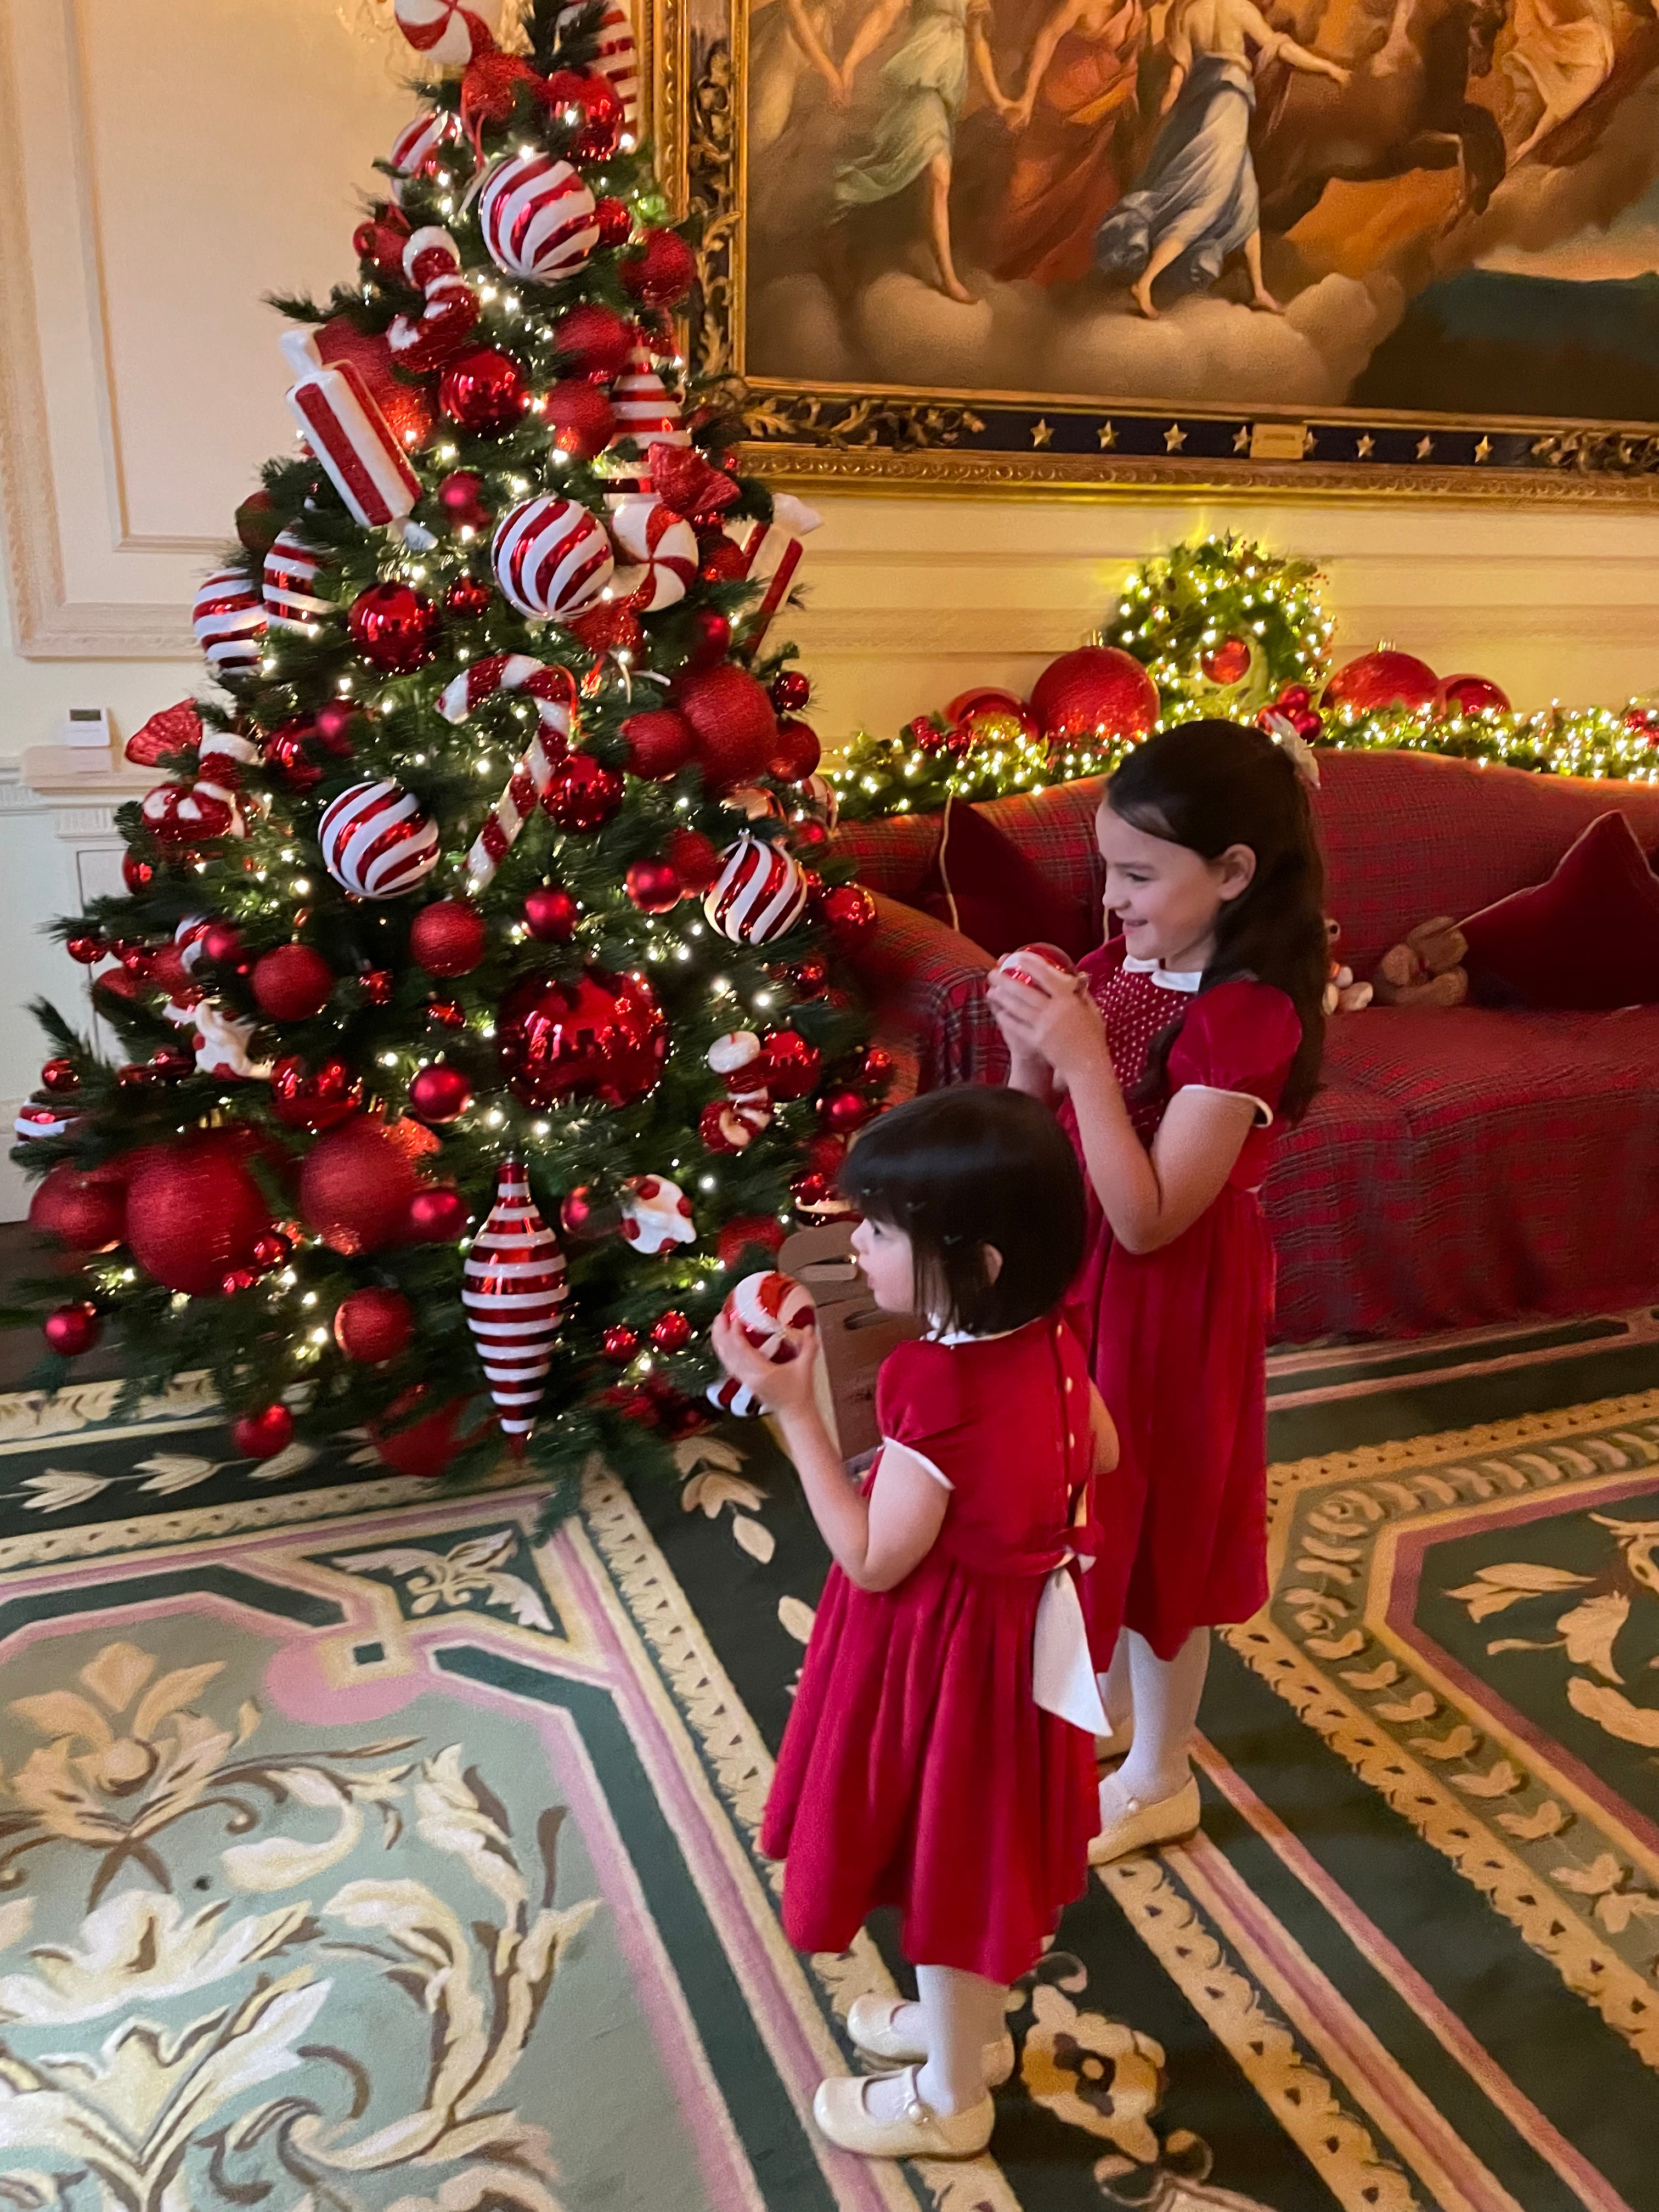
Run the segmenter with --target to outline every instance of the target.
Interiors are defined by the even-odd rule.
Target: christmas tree
[[[300,451],[270,464],[236,518],[239,546],[194,603],[212,690],[155,718],[128,747],[167,779],[122,814],[127,891],[59,927],[125,1060],[106,1063],[49,1006],[38,1009],[54,1048],[14,1155],[43,1177],[30,1218],[83,1261],[76,1297],[46,1316],[48,1384],[118,1316],[135,1397],[187,1368],[207,1368],[246,1455],[362,1426],[405,1472],[471,1474],[511,1443],[553,1478],[598,1451],[629,1468],[711,1417],[707,1326],[740,1273],[767,1261],[790,1223],[836,1211],[835,1166],[890,1074],[833,968],[874,919],[867,892],[839,879],[805,678],[768,639],[812,516],[738,475],[718,404],[687,389],[672,315],[690,294],[696,262],[634,137],[638,69],[620,9],[535,3],[514,54],[454,0],[398,0],[398,22],[433,63],[453,64],[382,163],[390,191],[355,233],[359,276],[323,304],[282,299]]]

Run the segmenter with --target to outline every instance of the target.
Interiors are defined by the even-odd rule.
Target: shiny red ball
[[[612,196],[597,200],[593,217],[599,228],[600,246],[613,249],[626,243],[632,232],[633,220],[631,211],[624,202]]]
[[[788,833],[788,841],[791,848],[798,856],[821,852],[830,842],[830,832],[821,820],[809,817],[791,823]]]
[[[89,1351],[99,1342],[102,1331],[102,1321],[96,1309],[89,1301],[78,1301],[60,1307],[47,1316],[43,1323],[43,1334],[49,1350],[63,1358],[75,1358]]]
[[[1477,674],[1459,674],[1445,678],[1437,688],[1435,710],[1437,719],[1445,720],[1458,716],[1473,716],[1486,713],[1503,714],[1511,712],[1510,700],[1499,685],[1492,680]]]
[[[307,750],[306,739],[314,734],[315,725],[306,717],[295,717],[268,732],[264,745],[264,765],[278,774],[287,789],[299,795],[315,788],[323,780],[324,769]]]
[[[286,1407],[276,1402],[254,1413],[242,1416],[234,1423],[230,1431],[232,1445],[237,1454],[263,1461],[275,1457],[287,1447],[294,1437],[294,1418]]]
[[[818,1112],[821,1123],[826,1130],[839,1135],[849,1135],[870,1119],[874,1110],[870,1102],[858,1091],[849,1089],[830,1091],[819,1103]]]
[[[693,643],[686,662],[688,671],[696,672],[710,668],[724,660],[732,643],[732,626],[729,619],[714,609],[705,607],[696,610],[693,621]]]
[[[459,1002],[452,998],[434,998],[428,1002],[427,1012],[428,1020],[440,1025],[453,1028],[465,1026],[465,1012]]]
[[[444,606],[447,612],[457,620],[473,620],[485,612],[490,605],[494,595],[490,586],[465,573],[452,582],[445,595]]]
[[[368,1285],[346,1296],[336,1310],[333,1324],[334,1339],[343,1355],[353,1362],[373,1364],[395,1358],[408,1345],[414,1331],[414,1310],[409,1299],[394,1289]]]
[[[871,1044],[865,1048],[859,1060],[858,1078],[878,1097],[890,1088],[896,1073],[896,1062],[891,1053],[879,1044]]]
[[[528,389],[522,369],[511,356],[489,347],[471,348],[448,364],[439,380],[438,402],[442,413],[458,426],[477,434],[506,429],[521,418],[528,401]]]
[[[406,673],[420,668],[434,657],[433,636],[439,622],[438,611],[432,602],[404,583],[385,583],[369,587],[354,601],[348,615],[348,629],[362,654],[375,667],[387,673]]]
[[[624,1324],[613,1324],[604,1330],[601,1340],[601,1348],[605,1358],[615,1364],[625,1365],[638,1354],[641,1340],[637,1331]]]
[[[574,984],[532,975],[511,990],[499,1011],[497,1046],[513,1092],[527,1106],[551,1106],[571,1096],[590,1095],[615,1109],[647,1097],[659,1080],[667,1050],[667,1024],[651,987],[642,976],[589,969]]]
[[[573,751],[560,763],[541,802],[545,811],[559,827],[568,832],[590,832],[599,828],[615,814],[623,802],[624,788],[623,775],[602,764],[592,754]]]
[[[759,1080],[775,1099],[787,1101],[808,1097],[817,1085],[822,1071],[822,1054],[793,1029],[775,1031],[763,1039]]]
[[[1230,687],[1241,683],[1249,672],[1252,656],[1249,643],[1243,638],[1231,637],[1205,651],[1200,657],[1200,670],[1206,680],[1218,686]]]
[[[430,1243],[453,1243],[465,1234],[471,1217],[465,1202],[458,1192],[449,1188],[428,1188],[419,1190],[410,1202],[406,1219],[406,1234],[415,1241]]]
[[[655,915],[669,912],[682,897],[684,887],[672,866],[662,859],[643,859],[632,863],[625,873],[624,886],[629,899],[642,912]]]
[[[595,302],[574,306],[558,318],[554,325],[554,343],[567,374],[607,381],[619,372],[634,343],[635,333],[629,323],[612,310]]]
[[[410,1110],[424,1122],[441,1124],[453,1121],[465,1110],[473,1097],[471,1082],[461,1070],[440,1062],[419,1071],[410,1082],[409,1095]]]
[[[419,1419],[410,1421],[406,1418],[419,1407],[428,1405],[432,1398],[422,1384],[393,1400],[382,1420],[370,1423],[369,1433],[382,1461],[406,1477],[429,1480],[439,1478],[461,1451],[477,1441],[485,1431],[483,1423],[465,1435],[459,1433],[461,1418],[467,1407],[465,1396],[435,1404]]]
[[[591,459],[609,444],[617,433],[617,419],[608,398],[596,385],[581,378],[568,378],[556,383],[546,395],[542,411],[556,448],[581,461]]]
[[[276,1061],[270,1083],[272,1113],[284,1127],[320,1133],[349,1119],[363,1103],[363,1085],[343,1060],[327,1059],[311,1073],[298,1055],[288,1055]]]
[[[625,116],[622,101],[610,83],[601,76],[589,76],[585,80],[580,100],[586,119],[567,149],[570,161],[580,166],[605,161],[617,151]]]
[[[79,964],[91,966],[105,957],[107,948],[100,937],[88,933],[73,936],[66,940],[64,948],[70,957]]]
[[[820,955],[811,954],[778,971],[781,979],[788,981],[803,999],[811,1000],[822,996],[827,988],[829,974],[827,963]]]
[[[690,246],[675,232],[654,228],[646,233],[640,252],[623,259],[619,271],[624,289],[641,304],[659,307],[673,307],[687,296],[696,279],[696,260]]]
[[[572,938],[580,921],[580,910],[571,893],[559,886],[542,886],[527,894],[523,907],[524,921],[532,937],[543,943],[565,943]]]
[[[644,781],[670,781],[692,757],[696,745],[696,734],[684,716],[671,708],[648,708],[629,717],[621,726],[621,733],[629,745],[629,770]]]
[[[853,884],[836,887],[824,892],[819,902],[819,914],[838,944],[847,950],[854,950],[868,939],[877,926],[877,910],[872,895],[861,884]]]
[[[253,1287],[259,1279],[259,1270],[252,1265],[227,1271],[220,1285],[222,1295],[231,1297]]]
[[[121,866],[124,884],[130,893],[136,895],[147,889],[154,879],[155,870],[152,863],[128,852],[124,854]]]
[[[780,714],[794,714],[803,710],[810,701],[811,688],[810,679],[799,670],[787,670],[776,675],[769,688],[769,695],[775,708]]]
[[[805,722],[792,716],[779,720],[775,749],[768,764],[770,774],[783,781],[799,781],[816,772],[822,756],[820,742],[816,732]]]
[[[714,882],[720,871],[722,857],[712,842],[700,832],[684,829],[671,831],[664,842],[664,855],[674,868],[686,890],[696,893],[706,890]]]
[[[383,1006],[390,1003],[395,990],[395,977],[391,970],[375,969],[364,972],[358,979],[367,1001],[375,1006]]]
[[[79,1087],[80,1079],[73,1060],[58,1056],[43,1064],[40,1075],[42,1087],[55,1097],[74,1093]]]
[[[336,978],[326,960],[313,948],[301,944],[289,944],[264,953],[255,963],[250,981],[259,1010],[272,1021],[297,1022],[314,1018],[326,1005]]]
[[[650,1329],[650,1341],[658,1352],[669,1355],[683,1351],[691,1341],[694,1333],[690,1323],[684,1314],[677,1310],[671,1310],[661,1315]]]
[[[118,1085],[130,1088],[143,1085],[151,1079],[150,1069],[141,1064],[129,1063],[119,1067],[117,1073]]]
[[[410,956],[428,974],[446,977],[458,977],[472,972],[483,961],[489,944],[486,925],[476,908],[459,898],[433,902],[416,914],[410,927],[409,946]]]
[[[1158,695],[1144,666],[1130,654],[1116,647],[1085,647],[1061,656],[1046,668],[1033,688],[1030,704],[1043,735],[1055,744],[1115,738],[1137,741],[1151,730],[1159,714]]]
[[[1341,707],[1361,714],[1399,707],[1410,711],[1421,711],[1431,706],[1439,686],[1433,669],[1416,656],[1381,645],[1375,651],[1359,656],[1334,671],[1325,687],[1321,703],[1327,711]]]
[[[262,1271],[269,1270],[283,1264],[291,1255],[292,1246],[289,1238],[279,1231],[272,1231],[255,1240],[252,1249],[252,1260],[255,1266]]]

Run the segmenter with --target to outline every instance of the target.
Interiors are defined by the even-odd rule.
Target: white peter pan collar
[[[1176,971],[1166,969],[1158,961],[1138,959],[1126,955],[1121,964],[1126,972],[1149,975],[1155,985],[1167,989],[1187,994],[1196,994],[1200,988],[1204,971]]]

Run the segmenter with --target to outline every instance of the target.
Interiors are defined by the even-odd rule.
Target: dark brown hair
[[[1109,780],[1103,804],[1128,825],[1215,860],[1232,845],[1246,846],[1255,854],[1255,872],[1248,890],[1219,910],[1214,954],[1202,977],[1200,992],[1228,981],[1249,978],[1277,988],[1290,998],[1300,1020],[1303,1037],[1283,1091],[1279,1109],[1286,1120],[1298,1119],[1317,1090],[1325,1026],[1323,1000],[1329,966],[1323,908],[1323,868],[1305,787],[1289,754],[1264,732],[1222,721],[1200,720],[1175,725],[1130,751]],[[1184,1017],[1181,1015],[1153,1039],[1136,1098],[1156,1097],[1164,1085],[1169,1053]]]
[[[1060,1303],[1081,1263],[1085,1236],[1082,1176],[1072,1148],[1048,1109],[1027,1095],[998,1087],[963,1086],[929,1092],[882,1115],[863,1131],[840,1172],[840,1189],[864,1214],[907,1235],[912,1243],[918,1300],[934,1326],[977,1334],[1011,1330],[1050,1311]],[[1001,1255],[1002,1266],[993,1279],[984,1264],[987,1244]]]

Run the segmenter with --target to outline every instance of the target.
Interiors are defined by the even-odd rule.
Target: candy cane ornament
[[[553,781],[567,751],[576,691],[568,672],[526,655],[495,654],[473,664],[447,687],[439,700],[439,711],[453,724],[463,723],[483,701],[504,691],[519,691],[535,701],[538,721],[537,734],[513,769],[509,782],[480,831],[468,855],[468,873],[476,889],[487,884]]]
[[[750,519],[728,520],[724,532],[738,547],[744,561],[739,574],[740,580],[767,585],[758,605],[746,617],[743,650],[747,657],[757,653],[772,621],[790,589],[804,550],[802,540],[821,524],[818,514],[789,495],[779,495],[774,500],[774,519],[770,524]]]

